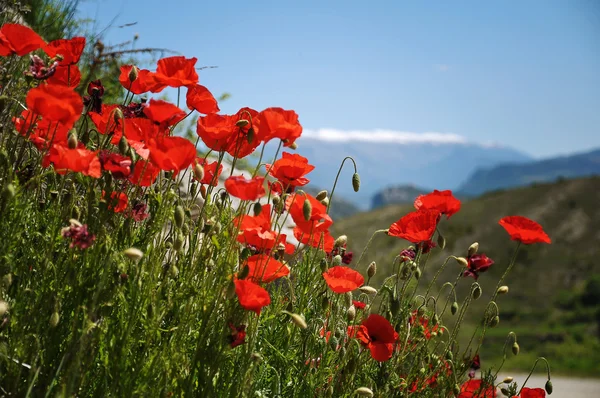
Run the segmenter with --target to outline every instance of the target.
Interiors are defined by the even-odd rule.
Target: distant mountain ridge
[[[535,182],[550,182],[562,178],[570,178],[600,175],[600,149],[587,152],[527,162],[502,164],[492,167],[478,169],[458,188],[459,192],[469,195],[478,195],[490,191],[529,185]]]

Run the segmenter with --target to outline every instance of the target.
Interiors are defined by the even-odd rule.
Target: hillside
[[[499,219],[507,215],[522,215],[538,221],[552,238],[552,245],[539,244],[521,247],[515,267],[505,282],[510,288],[510,293],[498,299],[501,323],[485,337],[495,341],[482,356],[486,360],[498,359],[505,336],[512,329],[518,334],[522,354],[507,363],[508,368],[525,369],[535,357],[543,355],[552,359],[552,368],[564,373],[600,375],[600,265],[598,261],[600,239],[600,177],[589,177],[490,193],[463,203],[461,211],[448,220],[441,221],[440,229],[448,241],[445,250],[434,249],[428,267],[423,270],[427,281],[449,254],[465,256],[468,246],[477,240],[480,244],[480,251],[495,260],[495,264],[478,279],[484,291],[482,298],[474,303],[480,308],[487,303],[499,278],[504,271],[516,246],[498,224]],[[345,233],[349,238],[349,249],[358,255],[374,231],[385,228],[412,209],[412,205],[393,205],[338,221],[334,226],[335,234]],[[382,235],[376,236],[360,267],[362,272],[372,259],[378,263],[377,284],[392,273],[389,266],[395,257],[409,242]],[[456,278],[458,267],[451,261],[438,279],[442,283]],[[459,301],[465,296],[473,279],[461,279],[458,285]],[[473,325],[480,319],[469,319]]]
[[[574,178],[600,174],[600,148],[593,151],[523,163],[516,163],[502,164],[492,167],[485,167],[477,170],[460,186],[459,191],[471,195],[478,195],[488,191],[526,185],[536,182],[550,182],[560,178]]]

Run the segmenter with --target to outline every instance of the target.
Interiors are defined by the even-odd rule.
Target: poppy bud
[[[201,181],[204,177],[204,175],[205,175],[203,166],[198,163],[196,163],[193,169],[194,175],[197,180]]]
[[[422,272],[418,266],[414,273],[415,278],[418,280],[419,280],[422,275]]]
[[[129,81],[133,83],[136,79],[137,80],[139,72],[137,67],[136,66],[132,66],[131,70],[129,72],[128,77]]]
[[[340,266],[342,263],[342,259],[341,255],[337,255],[333,257],[332,262],[332,266]]]
[[[551,381],[549,380],[548,380],[545,385],[545,391],[550,395],[552,394],[553,390],[553,386]]]
[[[367,274],[369,278],[372,278],[376,273],[377,269],[376,262],[374,261],[370,263],[367,269]]]
[[[129,149],[129,146],[127,140],[124,135],[123,135],[119,141],[118,147],[121,154],[126,155]]]
[[[310,221],[312,213],[312,206],[309,200],[307,199],[305,199],[303,205],[303,214],[304,218],[306,221]]]
[[[459,308],[459,306],[457,302],[453,302],[450,309],[451,309],[452,316],[453,314],[454,316],[457,312]]]
[[[334,247],[342,247],[347,244],[347,236],[345,235],[341,235],[336,239],[334,243]]]
[[[492,328],[496,327],[499,323],[500,319],[499,320],[499,316],[496,316],[492,318],[489,323],[489,326]]]
[[[444,249],[446,245],[446,240],[444,236],[438,233],[437,242],[437,244],[440,249]]]
[[[507,384],[511,383],[513,381],[513,377],[507,376],[509,377],[505,377],[503,381],[502,382],[502,383]]]
[[[174,265],[169,268],[169,273],[172,278],[176,278],[178,276],[179,272],[178,267],[175,265]]]
[[[453,388],[454,395],[457,396],[459,395],[461,390],[459,385],[457,384],[455,384]]]
[[[319,201],[321,201],[326,198],[328,194],[327,190],[323,190],[319,192],[318,193],[315,198]]]
[[[298,327],[302,329],[306,329],[307,328],[307,324],[303,316],[295,313],[288,313],[288,316],[289,314],[291,318],[293,323]]]
[[[503,387],[500,390],[503,395],[505,396],[509,396],[511,395],[509,390],[507,388]]]
[[[115,108],[112,112],[113,119],[114,123],[118,123],[120,120],[124,119],[124,115],[121,109],[119,108]]]
[[[361,290],[361,292],[368,294],[376,294],[377,292],[378,291],[374,288],[370,286],[363,286],[358,289]]]
[[[75,128],[74,128],[69,131],[69,132],[67,141],[69,149],[76,149],[78,145],[77,133]]]
[[[0,317],[1,317],[7,312],[9,308],[9,304],[7,302],[3,301],[0,300]]]
[[[246,119],[241,119],[237,121],[236,124],[237,127],[242,128],[248,125],[249,123],[250,122]]]
[[[517,342],[514,342],[512,346],[512,351],[515,356],[519,354],[520,348]]]
[[[345,306],[348,307],[352,305],[353,305],[353,296],[351,292],[346,292],[344,296],[345,302]]]
[[[320,261],[320,268],[322,272],[323,272],[327,271],[328,267],[327,260],[324,258],[323,257]]]
[[[329,340],[330,347],[334,350],[336,350],[338,347],[339,343],[339,339],[334,335],[332,335]]]
[[[288,146],[291,150],[296,150],[298,148],[298,144],[295,142],[294,142]]]
[[[358,173],[354,173],[352,177],[352,185],[355,192],[358,192],[360,188],[360,177]]]
[[[474,300],[476,300],[481,296],[482,292],[482,290],[478,283],[476,284],[474,288],[472,290],[471,295]]]
[[[468,267],[468,262],[466,258],[462,257],[455,257],[456,262],[461,266],[464,267]]]
[[[468,249],[468,257],[470,257],[476,254],[478,250],[479,246],[479,244],[478,242],[474,242]]]
[[[176,238],[174,242],[173,243],[173,249],[178,252],[182,249],[184,241],[184,238],[182,234],[180,233],[178,233]]]
[[[328,205],[329,207],[329,198],[327,197],[320,201],[321,204],[327,207]]]
[[[247,136],[247,141],[250,145],[252,143],[254,139],[255,133],[254,129],[252,127],[248,129]]]
[[[8,201],[12,200],[13,197],[14,199],[15,193],[15,189],[13,184],[12,183],[8,183],[4,188],[2,192],[2,198],[4,201]]]
[[[324,296],[321,303],[321,306],[324,312],[325,311],[329,308],[329,301],[327,297],[325,296]]]
[[[449,360],[453,360],[453,355],[452,351],[447,351],[446,355],[445,356],[446,359]]]
[[[261,214],[262,210],[262,206],[260,202],[256,202],[253,206],[254,217],[255,216],[257,216]]]
[[[254,362],[259,363],[261,362],[263,358],[261,354],[256,352],[251,354],[251,358]]]
[[[508,293],[509,289],[508,286],[502,286],[498,288],[497,293],[498,294],[504,294]]]
[[[183,225],[185,220],[185,216],[183,208],[181,205],[177,205],[175,209],[174,216],[175,223],[177,227],[177,228],[181,228]]]
[[[200,188],[201,197],[204,199],[206,199],[207,194],[207,190],[205,185],[203,183]]]
[[[143,252],[136,248],[132,247],[128,249],[127,249],[122,253],[131,260],[136,262],[140,260],[143,256]]]
[[[353,321],[355,319],[356,313],[356,309],[354,305],[352,305],[348,308],[347,312],[347,316],[349,321]]]
[[[359,388],[355,390],[355,394],[360,396],[367,397],[369,398],[374,396],[374,394],[372,390],[366,387],[359,387]]]
[[[57,326],[59,322],[60,318],[58,312],[54,311],[51,316],[49,320],[49,325],[53,328]]]
[[[400,300],[396,298],[392,298],[391,300],[390,307],[392,315],[395,316],[398,314],[401,306]]]

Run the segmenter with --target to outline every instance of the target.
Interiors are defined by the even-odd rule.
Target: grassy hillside
[[[507,333],[512,330],[517,333],[522,353],[508,362],[507,367],[514,369],[526,369],[537,356],[548,356],[554,369],[561,373],[600,376],[600,245],[600,177],[590,177],[503,191],[496,191],[463,203],[461,211],[448,220],[441,221],[440,230],[447,240],[446,249],[433,249],[429,264],[424,270],[424,278],[430,279],[448,255],[465,256],[467,248],[476,240],[481,245],[479,250],[495,260],[495,264],[478,278],[484,292],[482,299],[475,302],[481,307],[487,303],[499,278],[507,267],[516,245],[497,222],[505,215],[522,215],[538,221],[553,240],[551,245],[536,244],[522,247],[517,258],[517,262],[505,283],[511,289],[507,295],[498,298],[501,323],[486,336],[498,344],[488,344],[481,356],[488,367],[501,357],[502,344]],[[349,250],[360,253],[375,230],[386,228],[413,208],[409,205],[395,205],[356,215],[334,224],[336,233],[349,235]],[[375,238],[359,267],[364,269],[372,259],[378,263],[378,283],[391,274],[390,266],[395,256],[410,244],[406,241],[380,234]],[[452,260],[439,277],[440,283],[455,279],[460,268]],[[466,294],[473,279],[462,279],[458,284],[459,300]],[[469,320],[475,326],[478,318]],[[471,312],[479,314],[482,307]]]

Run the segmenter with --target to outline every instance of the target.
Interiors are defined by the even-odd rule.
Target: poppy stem
[[[341,172],[346,161],[346,160],[350,159],[352,162],[354,166],[354,171],[356,175],[357,171],[357,168],[355,160],[352,157],[348,156],[343,159],[343,160],[338,170],[331,193],[329,196],[329,203],[327,207],[327,213],[329,213],[330,208],[337,183]]]
[[[521,246],[521,242],[519,242],[516,248],[510,263],[506,270],[498,282],[498,283],[493,294],[491,301],[495,301],[496,298],[498,294],[498,289],[501,285],[503,281],[508,274],[511,270],[515,263],[518,252]]]
[[[375,231],[367,243],[360,256],[358,260],[357,261],[355,268],[358,268],[360,262],[367,251],[373,239],[377,233],[385,232],[388,230],[386,229],[383,229]]]

